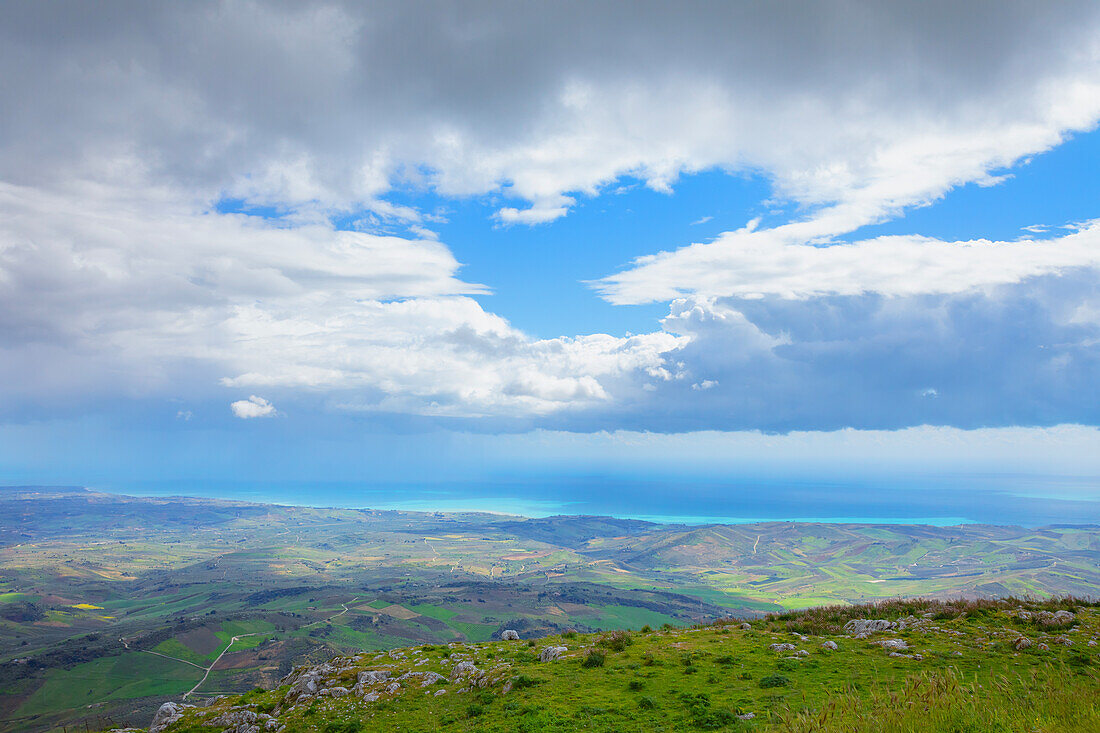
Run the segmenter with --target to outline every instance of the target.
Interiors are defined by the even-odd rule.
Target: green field
[[[182,696],[223,652],[198,694],[231,693],[274,684],[298,664],[356,651],[491,640],[503,629],[518,629],[524,637],[549,638],[564,632],[693,625],[729,615],[754,619],[768,612],[837,603],[848,604],[901,596],[964,597],[1090,595],[1100,586],[1100,530],[1094,527],[949,527],[772,523],[692,527],[593,517],[522,518],[493,515],[326,509],[178,498],[142,499],[77,490],[0,493],[0,732],[146,724],[159,704]]]

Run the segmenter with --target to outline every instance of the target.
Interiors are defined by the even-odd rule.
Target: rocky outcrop
[[[845,624],[844,631],[858,638],[864,638],[872,633],[889,630],[896,628],[897,624],[888,620],[882,619],[852,619]]]
[[[506,641],[511,640],[520,640],[520,637],[517,631],[512,629],[508,629],[503,631],[500,636],[501,639]]]
[[[361,684],[374,684],[391,678],[391,670],[366,670],[358,673],[357,682]]]
[[[768,646],[768,649],[777,652],[793,651],[797,648],[794,644],[786,643],[775,643]]]
[[[569,649],[565,646],[547,646],[540,651],[539,658],[539,662],[550,662],[558,659]]]
[[[461,661],[452,668],[450,680],[454,681],[482,674],[482,672],[472,661]]]
[[[149,727],[149,733],[160,733],[181,718],[185,709],[195,707],[181,703],[165,702],[157,711]]]
[[[902,639],[888,639],[877,643],[885,649],[892,651],[903,651],[908,650],[909,647],[906,641]]]
[[[234,707],[222,714],[206,722],[205,725],[217,728],[221,728],[223,733],[260,733],[261,727],[268,730],[271,716],[263,713],[258,714],[251,710],[241,707]]]

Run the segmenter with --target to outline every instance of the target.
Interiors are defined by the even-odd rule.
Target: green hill
[[[297,666],[278,687],[204,701],[191,708],[167,703],[155,718],[152,733],[207,733],[215,730],[344,733],[360,731],[669,731],[694,730],[795,731],[1100,731],[1100,610],[1095,602],[1068,598],[1059,600],[891,601],[873,605],[828,607],[768,616],[748,622],[725,620],[712,625],[580,635],[569,632],[541,639],[431,645],[337,657],[323,664]],[[882,629],[868,630],[864,620],[879,620]]]

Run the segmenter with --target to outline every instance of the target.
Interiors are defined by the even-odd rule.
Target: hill
[[[470,513],[380,511],[288,506],[179,497],[151,498],[117,496],[72,487],[0,489],[0,733],[146,723],[158,706],[199,685],[196,696],[274,686],[296,664],[367,651],[490,640],[505,629],[517,629],[525,639],[669,624],[680,628],[731,616],[749,619],[793,608],[914,596],[957,597],[1093,595],[1100,586],[1100,530],[1091,526],[1024,527],[779,523],[685,526],[600,517],[562,516],[541,519]]]
[[[567,632],[538,640],[418,646],[381,653],[360,653],[295,668],[277,687],[206,700],[195,706],[168,702],[158,712],[149,733],[259,732],[454,731],[669,731],[684,730],[827,731],[1100,731],[1100,658],[1097,653],[1100,619],[1096,605],[1072,598],[1040,603],[1010,599],[1002,601],[896,601],[873,605],[824,608],[774,615],[744,623],[730,619],[695,627],[579,635]]]

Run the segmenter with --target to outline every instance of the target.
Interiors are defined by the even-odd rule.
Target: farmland
[[[686,526],[592,517],[525,518],[483,514],[403,512],[292,507],[182,498],[152,499],[114,496],[81,489],[3,489],[0,498],[0,722],[3,730],[41,730],[88,721],[89,725],[146,724],[158,705],[196,688],[191,699],[275,685],[294,665],[344,654],[425,644],[486,642],[505,628],[516,628],[527,638],[615,629],[691,625],[730,615],[749,618],[813,605],[859,603],[900,596],[955,597],[1093,595],[1100,584],[1100,531],[1095,527],[950,527],[774,523],[725,526]]]

